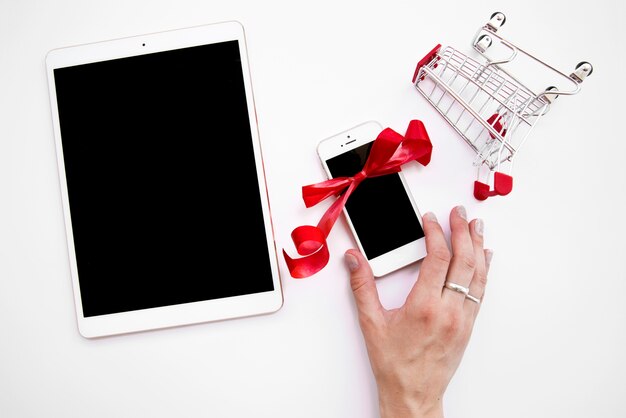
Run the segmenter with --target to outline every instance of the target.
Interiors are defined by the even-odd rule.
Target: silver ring
[[[444,287],[451,290],[461,293],[467,297],[469,293],[469,288],[460,285],[452,282],[446,281],[445,282]]]
[[[480,299],[473,296],[468,293],[466,296],[466,298],[478,304],[482,303]]]

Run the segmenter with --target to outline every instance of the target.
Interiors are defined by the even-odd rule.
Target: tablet
[[[47,53],[46,63],[72,283],[79,333],[89,338],[276,312],[283,300],[247,54],[244,30],[240,23],[232,21],[56,49]]]

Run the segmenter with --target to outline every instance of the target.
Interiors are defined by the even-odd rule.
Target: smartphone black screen
[[[424,237],[424,232],[398,174],[391,174],[365,179],[353,192],[346,204],[346,209],[360,240],[367,258],[372,259],[387,253],[397,248]],[[352,176],[359,172],[364,166],[373,143],[371,142],[334,157],[325,161],[333,177]]]
[[[56,69],[54,74],[74,243],[84,317],[88,317],[270,291],[274,289],[262,207],[238,41],[225,42]]]

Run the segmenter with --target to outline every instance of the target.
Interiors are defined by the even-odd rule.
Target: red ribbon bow
[[[415,160],[425,166],[430,162],[432,151],[432,144],[423,123],[418,120],[411,120],[404,136],[389,128],[385,128],[375,139],[364,167],[360,172],[351,177],[339,177],[311,185],[303,186],[302,191],[303,199],[307,208],[312,206],[333,195],[340,196],[326,211],[317,226],[304,225],[293,230],[291,236],[298,252],[302,257],[294,260],[283,249],[283,253],[292,278],[304,278],[313,275],[325,267],[329,260],[329,253],[326,241],[331,229],[344,207],[347,200],[356,187],[367,177],[373,177],[400,172],[402,165],[410,161]]]

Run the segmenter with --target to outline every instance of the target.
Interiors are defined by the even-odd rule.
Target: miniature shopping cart
[[[512,168],[515,157],[540,118],[547,114],[557,96],[577,94],[583,80],[592,73],[592,65],[587,62],[580,62],[569,76],[524,51],[496,34],[507,18],[503,13],[495,12],[485,26],[479,29],[474,39],[473,47],[482,63],[448,46],[443,48],[439,44],[418,63],[413,78],[414,86],[434,107],[476,153],[474,164],[477,168],[477,178],[474,184],[474,197],[479,200],[484,200],[491,196],[510,194],[513,186]],[[544,88],[545,84],[532,90],[511,74],[511,65],[516,62],[521,63],[525,75],[530,67],[548,73],[549,79],[557,79],[557,84]]]

